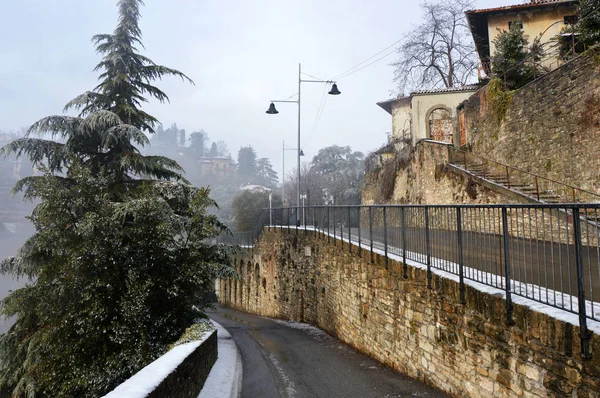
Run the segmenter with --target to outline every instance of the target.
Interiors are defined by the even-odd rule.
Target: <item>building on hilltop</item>
[[[211,174],[224,177],[231,176],[235,175],[237,171],[237,164],[232,158],[228,157],[198,157],[197,162],[201,174],[205,175],[207,174]]]
[[[479,89],[478,85],[415,91],[411,95],[376,103],[392,116],[392,137],[398,141],[404,146],[408,144],[413,145],[423,139],[428,139],[445,142],[459,146],[466,141],[465,130],[460,128],[459,114],[457,110],[458,105],[467,99]]]
[[[466,16],[481,63],[481,67],[487,76],[491,76],[491,59],[495,53],[495,47],[493,42],[501,31],[508,31],[513,24],[517,24],[521,26],[530,43],[535,37],[540,37],[540,42],[544,47],[547,55],[542,64],[550,69],[555,69],[563,63],[560,57],[556,44],[562,30],[565,26],[574,24],[577,20],[578,0],[532,0],[527,3],[500,7],[466,11]]]

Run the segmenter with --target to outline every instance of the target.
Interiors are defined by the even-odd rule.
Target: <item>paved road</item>
[[[384,366],[315,328],[303,329],[291,327],[289,323],[280,322],[233,310],[217,307],[216,311],[208,311],[209,316],[225,327],[232,335],[240,350],[243,364],[242,397],[255,398],[287,397],[291,398],[316,397],[368,398],[373,397],[388,398],[411,397],[446,397],[446,395],[422,383],[400,374]]]

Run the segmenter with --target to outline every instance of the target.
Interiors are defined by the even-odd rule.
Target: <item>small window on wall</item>
[[[510,29],[514,26],[522,30],[523,28],[523,22],[521,20],[517,20],[515,21],[509,21],[509,29]]]
[[[574,25],[578,22],[578,18],[577,15],[571,15],[567,16],[564,16],[564,24],[567,25]]]

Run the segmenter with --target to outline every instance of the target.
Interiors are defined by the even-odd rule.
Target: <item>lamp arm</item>
[[[300,81],[303,83],[320,83],[329,84],[336,83],[336,81],[326,80],[327,81],[319,80],[307,80],[301,79]]]

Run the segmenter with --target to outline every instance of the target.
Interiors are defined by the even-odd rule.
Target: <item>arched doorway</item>
[[[428,119],[429,138],[433,140],[442,142],[453,143],[453,135],[454,127],[451,113],[448,109],[441,107],[437,107],[430,111]]]

